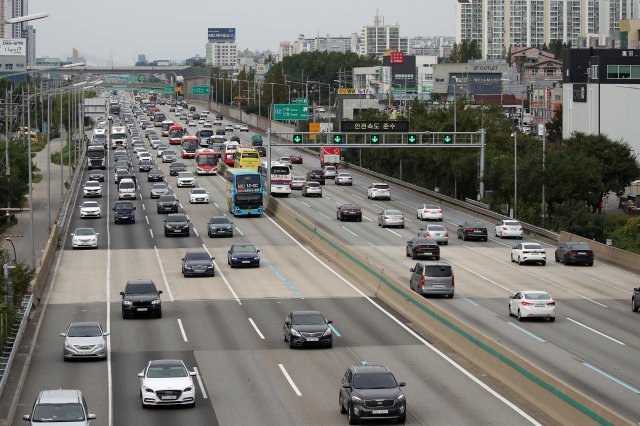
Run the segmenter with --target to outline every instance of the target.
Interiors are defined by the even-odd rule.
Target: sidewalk
[[[30,266],[35,266],[39,265],[41,257],[50,233],[50,227],[55,223],[64,195],[67,191],[63,184],[65,179],[69,179],[69,169],[67,165],[62,172],[60,165],[51,164],[49,172],[48,167],[51,154],[62,149],[64,139],[58,138],[50,141],[50,147],[45,146],[42,150],[36,153],[34,159],[35,166],[40,170],[34,174],[40,174],[43,180],[33,184],[33,198],[32,203],[34,224],[33,228],[35,236],[34,243],[36,265],[32,263],[31,213],[27,210],[15,214],[18,221],[16,225],[8,229],[2,239],[3,248],[12,254],[12,245],[3,239],[10,236],[14,244],[18,261]],[[28,207],[28,199],[23,206]],[[49,207],[49,191],[50,195],[50,210]]]

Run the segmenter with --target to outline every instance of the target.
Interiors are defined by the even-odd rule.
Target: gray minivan
[[[455,283],[452,266],[445,262],[441,261],[424,261],[416,263],[414,267],[409,269],[412,273],[410,280],[410,286],[411,290],[415,291],[419,294],[424,296],[429,295],[445,295],[450,298],[454,297]]]
[[[46,423],[57,423],[67,425],[89,426],[91,421],[96,419],[96,414],[89,414],[86,402],[80,390],[58,389],[53,390],[44,390],[40,392],[29,415],[23,415],[23,420],[28,421],[30,425]]]

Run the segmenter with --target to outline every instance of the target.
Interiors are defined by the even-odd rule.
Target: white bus
[[[291,185],[292,175],[290,167],[280,162],[272,161],[270,169],[270,195],[277,196],[281,195],[287,198],[291,192]],[[264,162],[260,169],[266,183],[266,168]]]

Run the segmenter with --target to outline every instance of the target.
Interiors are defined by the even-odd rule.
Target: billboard
[[[403,51],[399,51],[397,52],[391,52],[390,57],[390,64],[404,64],[405,56],[404,58],[404,53]]]
[[[26,39],[21,38],[19,39],[0,39],[0,56],[26,56]]]
[[[236,32],[235,34],[236,28],[208,28],[208,39],[210,42],[215,41],[226,41],[235,42]]]

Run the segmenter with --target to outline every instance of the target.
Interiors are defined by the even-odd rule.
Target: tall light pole
[[[514,192],[513,213],[513,219],[517,219],[517,129],[512,134],[514,142]]]

